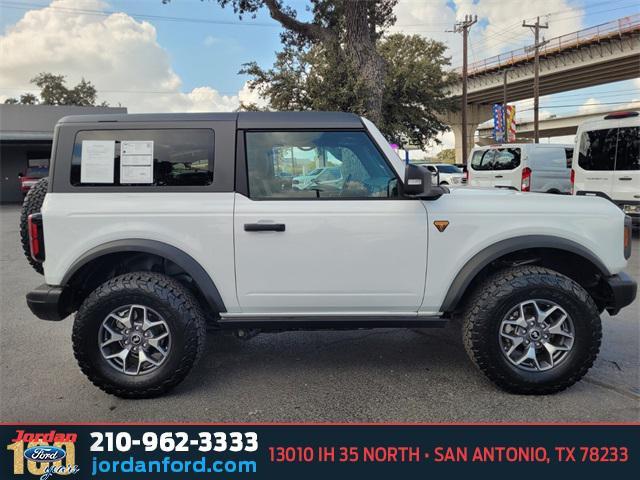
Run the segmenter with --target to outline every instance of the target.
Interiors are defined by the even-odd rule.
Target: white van
[[[477,147],[472,150],[468,167],[468,182],[470,186],[507,188],[523,191],[571,194],[570,172],[574,146],[569,144],[548,144],[514,143],[493,145],[484,147]]]
[[[632,217],[634,226],[640,226],[640,111],[612,113],[600,119],[586,121],[579,126],[576,139],[577,143],[574,154],[572,175],[573,193],[577,195],[598,195],[607,197],[615,203],[628,215]]]

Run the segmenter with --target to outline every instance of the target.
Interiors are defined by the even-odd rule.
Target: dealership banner
[[[549,425],[430,424],[145,424],[136,425],[108,424],[49,425],[45,424],[4,425],[0,428],[3,446],[1,479],[151,479],[263,478],[267,479],[374,478],[442,478],[446,475],[515,475],[519,479],[559,473],[574,475],[628,475],[639,470],[640,425],[594,425],[559,424]]]

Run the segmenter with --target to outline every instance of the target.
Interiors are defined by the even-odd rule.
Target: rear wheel
[[[30,188],[23,202],[20,219],[20,233],[22,248],[28,262],[36,272],[43,274],[43,268],[42,263],[36,261],[31,257],[28,230],[28,219],[29,215],[40,212],[46,194],[48,189],[48,178],[46,177],[39,180],[34,186]]]
[[[141,398],[158,396],[171,389],[185,378],[203,351],[205,338],[205,320],[197,301],[188,290],[172,278],[157,273],[139,272],[121,275],[108,281],[96,289],[82,304],[76,316],[73,328],[73,346],[75,356],[84,374],[97,386],[108,393],[127,398]]]
[[[463,326],[463,340],[470,358],[487,377],[500,387],[510,392],[524,394],[548,394],[558,392],[565,389],[581,379],[593,364],[598,353],[601,339],[601,324],[598,310],[592,298],[582,287],[569,278],[551,270],[534,266],[524,266],[501,271],[485,281],[474,294],[464,315]]]

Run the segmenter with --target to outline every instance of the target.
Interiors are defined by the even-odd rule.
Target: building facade
[[[24,196],[21,186],[20,177],[38,178],[47,175],[52,144],[54,127],[60,118],[71,115],[115,113],[127,113],[127,108],[36,105],[0,104],[0,203],[21,202]]]

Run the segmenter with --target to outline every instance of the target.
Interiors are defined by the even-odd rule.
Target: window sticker
[[[86,140],[82,142],[81,157],[81,183],[114,183],[115,140]]]
[[[153,183],[153,158],[154,142],[150,140],[140,141],[123,140],[121,143],[120,168],[120,184],[149,184]]]

